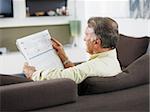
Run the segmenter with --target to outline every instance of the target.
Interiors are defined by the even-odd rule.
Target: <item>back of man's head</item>
[[[88,24],[94,28],[94,31],[97,37],[100,38],[100,39],[102,43],[102,47],[105,48],[116,48],[116,45],[119,38],[118,25],[116,21],[108,17],[93,17],[88,20]]]

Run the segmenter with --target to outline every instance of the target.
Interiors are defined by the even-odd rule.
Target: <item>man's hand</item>
[[[33,74],[36,70],[35,67],[27,65],[29,64],[27,63],[25,63],[23,69],[23,71],[26,77],[30,79],[31,79],[31,78]]]
[[[62,62],[66,61],[67,59],[68,61],[68,58],[63,48],[63,45],[57,40],[53,38],[52,39],[52,43],[53,47],[56,51]]]

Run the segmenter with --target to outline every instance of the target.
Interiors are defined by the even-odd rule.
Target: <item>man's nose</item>
[[[87,39],[87,37],[88,33],[86,32],[85,31],[84,37],[84,41],[88,40]]]
[[[85,35],[83,40],[86,41],[86,37]]]

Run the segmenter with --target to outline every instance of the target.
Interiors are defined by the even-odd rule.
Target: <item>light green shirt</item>
[[[114,49],[112,50],[92,55],[89,61],[83,63],[76,66],[65,69],[55,68],[57,69],[50,69],[40,70],[33,73],[32,79],[35,81],[43,80],[47,80],[61,78],[67,78],[71,79],[77,83],[79,83],[81,82],[88,77],[92,76],[107,77],[114,76],[121,72],[121,68],[119,62],[117,58],[116,51],[116,49]]]

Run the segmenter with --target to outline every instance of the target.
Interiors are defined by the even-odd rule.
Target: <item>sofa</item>
[[[42,111],[53,112],[106,112],[110,111],[119,112],[123,111],[128,112],[149,112],[149,52],[148,48],[149,44],[149,37],[145,36],[146,37],[139,37],[137,38],[120,34],[120,38],[117,44],[117,55],[120,62],[122,68],[122,72],[113,77],[89,77],[79,84],[78,85],[73,81],[69,79],[58,79],[43,81],[38,81],[34,82],[34,81],[19,77],[15,76],[14,77],[4,74],[0,74],[0,111],[39,111],[44,112]]]

